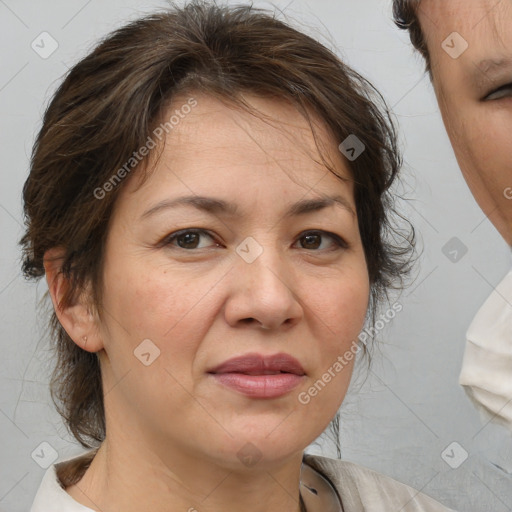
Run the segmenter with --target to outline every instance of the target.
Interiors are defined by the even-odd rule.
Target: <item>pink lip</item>
[[[275,398],[286,394],[298,385],[305,375],[304,369],[296,359],[287,354],[281,353],[270,356],[263,356],[259,354],[248,354],[228,360],[208,372],[220,383],[250,397],[257,398]]]

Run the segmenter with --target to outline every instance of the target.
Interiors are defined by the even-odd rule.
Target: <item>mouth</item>
[[[281,353],[271,356],[264,356],[257,354],[249,354],[228,360],[214,368],[208,372],[218,384],[249,397],[267,399],[283,396],[299,385],[304,379],[306,374],[302,366],[297,360],[288,354]]]
[[[254,376],[259,375],[276,375],[286,373],[290,373],[292,372],[280,371],[274,371],[262,370],[264,371],[244,372],[235,372],[238,373],[242,373],[242,374]]]
[[[213,374],[237,373],[255,376],[258,375],[276,375],[284,373],[301,376],[305,375],[305,371],[297,359],[290,355],[283,353],[268,356],[253,353],[229,359],[207,372]]]

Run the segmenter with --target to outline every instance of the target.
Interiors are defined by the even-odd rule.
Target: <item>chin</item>
[[[301,431],[298,425],[287,424],[281,420],[281,425],[274,423],[272,429],[254,427],[250,430],[230,432],[233,436],[224,440],[221,450],[222,464],[230,469],[238,471],[244,467],[249,470],[256,469],[270,470],[281,464],[287,462],[294,457],[301,457],[304,450],[323,432],[319,429],[313,433],[308,431]],[[214,456],[219,457],[218,450]]]
[[[291,444],[287,446],[280,445],[278,450],[273,443],[264,444],[261,442],[254,443],[250,441],[242,440],[233,447],[231,451],[224,456],[218,463],[227,469],[238,472],[243,471],[251,472],[258,471],[273,471],[280,466],[288,462],[294,457],[301,458],[303,452],[307,445],[299,444]]]

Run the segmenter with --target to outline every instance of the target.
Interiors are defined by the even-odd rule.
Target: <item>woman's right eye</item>
[[[502,86],[492,92],[484,98],[485,101],[496,100],[502,99],[503,98],[512,96],[512,83],[510,83]]]
[[[161,246],[184,249],[186,250],[201,249],[207,248],[209,246],[200,246],[199,244],[202,237],[207,237],[213,240],[213,237],[207,231],[200,229],[184,229],[171,234],[164,239]],[[221,245],[215,242],[215,246],[219,246]]]

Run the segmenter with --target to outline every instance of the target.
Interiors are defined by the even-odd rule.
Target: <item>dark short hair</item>
[[[356,160],[347,162],[354,181],[355,204],[371,285],[370,311],[407,272],[414,238],[414,230],[397,228],[392,219],[393,197],[389,192],[401,165],[394,125],[384,101],[371,84],[348,67],[332,52],[317,41],[263,11],[248,6],[226,7],[195,1],[183,7],[175,7],[141,18],[115,31],[71,69],[54,95],[44,115],[43,123],[33,148],[30,172],[23,189],[26,231],[21,241],[24,255],[23,270],[27,277],[37,279],[44,275],[43,257],[50,248],[62,247],[65,251],[61,271],[70,282],[70,291],[63,301],[65,306],[88,285],[92,286],[94,303],[101,310],[102,266],[108,226],[116,200],[126,181],[122,181],[100,200],[94,194],[147,142],[175,95],[203,92],[243,106],[242,92],[288,100],[309,120],[308,111],[318,115],[339,143],[354,134],[366,148]],[[51,382],[52,398],[74,438],[89,449],[104,440],[106,432],[101,373],[97,355],[81,349],[68,335],[53,312],[50,323],[58,360]],[[132,172],[145,173],[145,160]]]
[[[432,72],[431,61],[424,35],[419,21],[418,12],[421,0],[393,0],[393,15],[395,23],[398,27],[409,31],[410,39],[413,45],[421,54],[424,57],[426,65],[426,70],[431,74]]]

